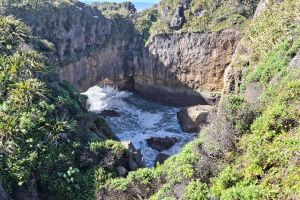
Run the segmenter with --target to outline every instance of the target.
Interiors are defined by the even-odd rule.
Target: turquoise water
[[[159,2],[159,0],[139,0],[137,1],[132,1],[137,9],[138,11],[142,10],[152,7],[154,4]],[[95,2],[100,2],[102,1],[92,0],[79,0],[82,2],[89,4]],[[108,2],[115,2],[119,3],[124,1],[122,0],[111,0]],[[108,0],[106,0],[107,3]]]

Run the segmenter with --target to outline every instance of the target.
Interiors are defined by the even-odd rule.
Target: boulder
[[[169,157],[169,155],[163,153],[159,153],[156,157],[154,162],[156,166],[158,164],[163,164],[165,160],[167,160]]]
[[[291,70],[295,69],[300,68],[300,49],[298,52],[290,62],[288,68],[290,70]]]
[[[177,113],[177,117],[180,124],[182,130],[189,133],[198,132],[199,132],[204,125],[208,124],[208,116],[213,110],[213,106],[207,105],[198,105],[196,106],[188,107],[184,108],[180,111]]]
[[[128,172],[127,169],[122,166],[118,166],[116,169],[117,172],[119,176],[124,177],[126,176]]]
[[[123,146],[127,149],[130,155],[129,162],[129,166],[130,170],[134,170],[138,168],[145,167],[144,160],[144,159],[140,150],[135,148],[131,141],[122,141]]]
[[[100,115],[104,117],[119,117],[120,115],[120,113],[119,113],[114,110],[104,110],[102,111],[101,111]]]
[[[148,146],[156,150],[162,152],[160,151],[166,150],[172,147],[177,141],[178,140],[174,137],[157,138],[153,138],[155,137],[148,139],[147,138],[147,142]]]
[[[132,171],[137,170],[139,167],[139,165],[136,163],[132,156],[130,156],[128,162],[129,169]],[[142,167],[141,165],[140,168],[141,167]]]

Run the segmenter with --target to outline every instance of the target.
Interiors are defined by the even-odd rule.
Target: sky
[[[127,0],[81,0],[79,1],[86,2],[92,2],[90,1],[97,2],[102,2],[106,1],[111,2],[123,2]],[[141,3],[154,3],[152,4],[157,3],[160,1],[158,0],[130,0],[131,2],[136,3],[136,2]]]
[[[130,1],[134,3],[136,8],[139,10],[143,10],[150,7],[154,4],[159,2],[159,0],[78,0],[85,3],[100,2],[116,2],[118,3],[126,1]]]

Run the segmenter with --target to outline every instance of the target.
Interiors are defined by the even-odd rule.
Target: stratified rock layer
[[[170,34],[158,35],[153,38],[151,42],[143,51],[143,56],[138,58],[134,64],[134,71],[135,89],[144,95],[152,97],[156,100],[160,100],[181,105],[190,105],[212,103],[208,101],[217,97],[223,89],[223,78],[225,69],[230,63],[239,39],[239,33],[235,30],[225,30],[220,32],[208,33],[198,33]]]
[[[30,13],[30,9],[22,8],[10,12],[19,17],[32,27],[34,34],[50,41],[54,44],[56,52],[46,54],[52,62],[60,66],[60,78],[67,80],[78,86],[82,91],[97,84],[103,84],[116,85],[123,89],[135,90],[144,96],[159,101],[180,106],[186,106],[212,103],[221,93],[223,86],[223,78],[224,72],[231,60],[240,37],[237,30],[227,30],[209,33],[175,33],[155,35],[146,47],[141,37],[135,30],[132,21],[124,19],[109,19],[102,15],[101,11],[78,2],[70,5],[50,6],[42,6]]]

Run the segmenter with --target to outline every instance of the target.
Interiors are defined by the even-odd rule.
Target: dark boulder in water
[[[113,110],[104,110],[102,111],[101,111],[100,115],[104,117],[119,117],[120,115],[121,114]]]
[[[160,151],[166,150],[172,147],[177,142],[177,138],[173,137],[157,138],[153,138],[155,137],[148,139],[147,138],[147,142],[148,146],[156,150],[162,152]]]

